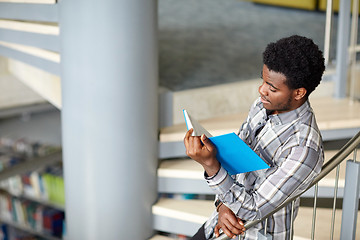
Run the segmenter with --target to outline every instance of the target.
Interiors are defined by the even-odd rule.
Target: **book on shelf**
[[[64,187],[62,169],[62,165],[57,163],[50,166],[46,164],[30,171],[20,171],[19,173],[0,181],[0,220],[4,223],[0,229],[0,236],[8,233],[10,229],[15,229],[25,233],[21,235],[17,233],[8,235],[14,237],[3,239],[61,239],[63,232],[64,220],[65,216],[63,207],[64,203]],[[16,140],[0,137],[0,171],[5,170],[34,159],[51,154],[60,149],[59,147],[26,141],[25,139]]]
[[[40,202],[58,205],[59,207],[64,206],[65,202],[64,182],[63,175],[61,167],[57,166],[52,166],[45,169],[38,168],[40,169],[32,171],[21,175],[16,175],[8,178],[8,179],[0,181],[0,190],[4,190],[12,195],[31,199],[31,200]]]
[[[63,225],[65,217],[64,212],[50,207],[45,207],[40,204],[31,201],[9,196],[1,193],[0,196],[0,219],[11,223],[17,224],[25,229],[30,229],[38,233],[43,234],[50,236],[61,237],[63,229]]]
[[[43,217],[43,222],[44,232],[45,232],[54,236],[61,237],[63,229],[62,230],[64,218],[64,213],[60,211],[55,209],[48,208],[44,210]]]
[[[200,136],[205,134],[216,147],[217,152],[216,158],[229,174],[233,175],[235,174],[249,172],[269,168],[269,166],[237,135],[234,133],[230,133],[217,136],[213,136],[193,117],[184,109],[183,112],[187,128],[189,131],[192,127],[194,130],[192,136]]]

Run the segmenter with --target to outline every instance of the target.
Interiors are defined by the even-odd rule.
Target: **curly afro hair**
[[[294,35],[289,37],[280,39],[277,42],[268,44],[268,45],[263,53],[263,62],[269,69],[269,70],[284,74],[287,80],[286,83],[290,89],[295,89],[303,87],[307,90],[307,96],[318,86],[322,78],[323,73],[325,69],[323,54],[316,44],[311,39],[296,35]]]

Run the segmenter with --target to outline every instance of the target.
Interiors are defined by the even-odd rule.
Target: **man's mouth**
[[[270,103],[270,101],[263,96],[261,94],[261,102],[266,103]]]

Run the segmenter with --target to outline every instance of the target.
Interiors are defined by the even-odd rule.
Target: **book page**
[[[202,127],[200,123],[190,116],[191,115],[184,109],[183,111],[186,125],[188,130],[190,130],[192,127],[194,130],[192,136],[200,136],[203,134],[209,138],[213,136],[203,127]]]

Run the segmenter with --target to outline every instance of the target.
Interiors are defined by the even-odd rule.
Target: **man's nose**
[[[259,87],[258,92],[259,90],[260,95],[266,96],[267,94],[265,87],[264,89],[265,86],[264,85],[266,84],[262,83]]]

